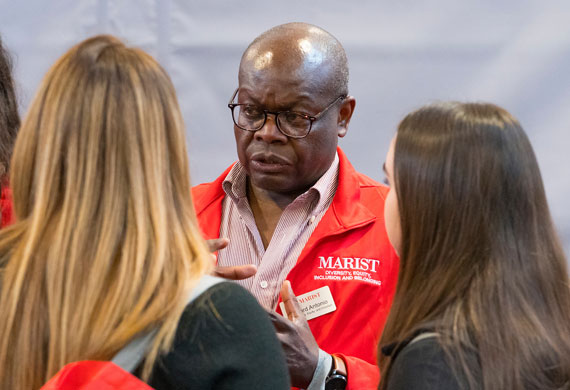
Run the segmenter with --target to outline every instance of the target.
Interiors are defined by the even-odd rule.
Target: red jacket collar
[[[201,184],[192,188],[192,192],[195,210],[198,216],[208,208],[211,204],[224,197],[225,193],[222,186],[223,182],[229,173],[234,164],[229,167],[216,179],[210,183]]]
[[[358,227],[369,223],[376,219],[376,215],[369,210],[360,200],[361,192],[361,186],[368,184],[361,182],[361,176],[354,168],[340,148],[337,148],[339,159],[339,179],[337,190],[331,205],[332,211],[337,220],[339,228],[343,230]]]
[[[360,202],[360,187],[369,185],[361,181],[362,177],[353,167],[342,150],[338,146],[339,166],[338,187],[330,207],[325,214],[318,228],[319,236],[334,234],[368,224],[376,219],[376,215]],[[222,184],[233,165],[228,168],[213,182],[194,187],[192,192],[197,215],[200,221],[200,225],[207,239],[218,237],[221,220],[221,204],[225,195]]]

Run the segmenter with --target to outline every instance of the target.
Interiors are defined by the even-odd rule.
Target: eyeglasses
[[[266,110],[258,106],[249,104],[237,104],[233,102],[237,95],[239,88],[233,94],[228,106],[232,112],[232,117],[235,124],[238,128],[246,131],[255,132],[263,128],[267,120],[267,114],[271,114],[275,116],[275,120],[278,130],[283,134],[291,138],[303,138],[308,135],[312,127],[313,122],[320,118],[323,114],[338,102],[345,99],[347,95],[342,95],[338,97],[330,104],[320,112],[314,116],[294,111],[272,111]]]

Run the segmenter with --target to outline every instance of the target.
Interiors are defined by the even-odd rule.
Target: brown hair
[[[98,36],[78,44],[61,57],[46,75],[22,125],[12,160],[12,183],[17,223],[0,232],[0,258],[2,282],[0,300],[0,389],[37,389],[65,364],[80,360],[108,360],[138,333],[157,328],[157,335],[145,362],[142,378],[147,378],[158,354],[167,350],[170,346],[189,291],[200,276],[210,269],[210,256],[198,229],[190,192],[190,184],[183,123],[173,86],[167,74],[153,58],[141,50],[129,48],[111,36]]]
[[[381,345],[406,339],[426,323],[434,324],[447,358],[455,372],[464,374],[472,388],[478,382],[483,389],[559,389],[570,385],[570,289],[566,260],[552,222],[538,165],[529,140],[518,122],[506,110],[491,104],[440,103],[424,107],[406,116],[398,127],[394,159],[394,180],[398,199],[402,233],[400,270],[394,302],[381,339]],[[391,360],[379,352],[379,362],[383,377],[380,388],[386,389]],[[480,356],[480,369],[467,365],[469,354],[474,351]]]

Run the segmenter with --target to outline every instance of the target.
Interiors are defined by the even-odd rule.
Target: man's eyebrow
[[[246,91],[245,92],[242,96],[238,91],[237,99],[239,103],[239,101],[240,95],[242,98],[242,100],[248,100],[254,103],[254,105],[259,105],[259,101],[253,97]]]
[[[307,113],[302,109],[293,109],[297,106],[301,105],[308,105],[309,107],[314,103],[311,94],[300,94],[297,99],[286,104],[281,105],[280,111],[292,111],[299,112],[303,113],[307,115],[312,115]],[[252,102],[251,104],[261,108],[265,108],[262,102],[255,97],[250,94],[248,90],[244,90],[244,100]],[[239,100],[239,91],[238,93],[238,102]]]
[[[382,166],[383,171],[387,176],[388,174],[388,173],[386,169],[386,165],[384,162]]]

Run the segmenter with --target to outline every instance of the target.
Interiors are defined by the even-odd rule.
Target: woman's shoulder
[[[235,283],[230,281],[219,281],[218,283],[211,286],[201,293],[191,302],[187,306],[182,317],[193,317],[204,312],[212,312],[216,314],[240,315],[240,313],[246,316],[257,315],[267,316],[265,312],[261,307],[256,300],[246,289]],[[227,320],[232,320],[228,317]]]
[[[255,299],[246,289],[231,281],[221,281],[200,292],[185,308],[178,325],[178,332],[180,337],[186,337],[188,329],[192,329],[194,333],[198,331],[210,333],[216,333],[217,337],[229,336],[244,330],[259,326],[259,320],[264,324],[268,316]]]
[[[388,390],[394,390],[407,389],[411,390],[418,389],[422,389],[426,390],[435,389],[445,390],[450,389],[461,389],[460,382],[447,360],[446,355],[441,345],[437,336],[427,337],[411,342],[401,350],[392,364],[389,375],[388,382]]]
[[[256,388],[256,383],[263,383],[272,388],[289,389],[289,382],[283,353],[268,315],[249,292],[234,282],[219,282],[202,292],[186,306],[178,325],[172,348],[155,366],[150,383],[155,389],[197,389],[224,388],[241,389]]]

